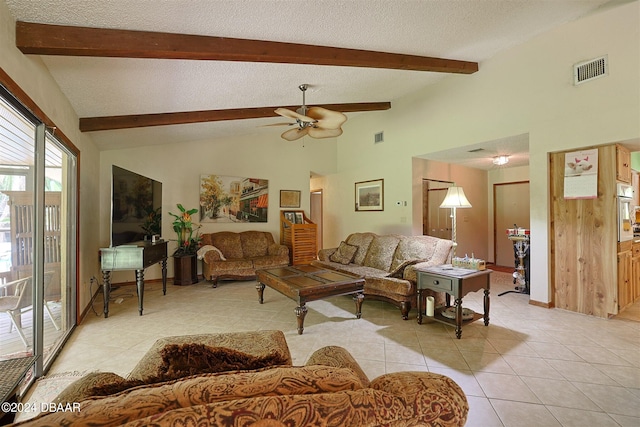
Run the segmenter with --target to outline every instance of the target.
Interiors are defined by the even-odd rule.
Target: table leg
[[[161,261],[162,271],[162,277],[163,291],[163,295],[166,295],[167,272],[167,258],[165,258]]]
[[[258,290],[259,302],[261,304],[263,304],[263,295],[265,287],[265,285],[259,282],[258,283],[256,286],[257,292]]]
[[[422,289],[417,289],[417,322],[418,324],[422,324],[423,313],[422,312]]]
[[[144,285],[144,271],[144,269],[136,270],[136,282],[138,298],[138,305],[139,315],[142,316],[143,310]]]
[[[305,304],[304,303],[299,306],[295,308],[295,312],[297,319],[297,326],[298,334],[301,335],[303,334],[303,326],[305,317],[307,313],[307,308]]]
[[[456,314],[455,318],[456,326],[456,336],[459,340],[461,338],[462,328],[462,298],[455,298],[455,306]]]
[[[353,297],[356,307],[356,315],[357,319],[361,319],[361,311],[362,303],[364,299],[364,295],[363,292],[359,292]]]
[[[490,289],[486,288],[485,287],[484,294],[484,322],[485,326],[489,326],[489,318],[490,302],[490,298],[489,293],[490,295]]]
[[[111,287],[110,280],[110,271],[103,271],[103,292],[104,304],[103,306],[104,318],[108,318],[109,309],[110,287]]]

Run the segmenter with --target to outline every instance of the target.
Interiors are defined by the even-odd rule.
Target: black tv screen
[[[111,246],[117,246],[150,239],[150,235],[161,235],[162,183],[141,175],[113,165],[112,170],[112,204],[111,227]]]

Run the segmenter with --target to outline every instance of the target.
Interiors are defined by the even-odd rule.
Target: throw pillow
[[[330,255],[329,259],[333,262],[337,262],[344,265],[347,265],[351,263],[355,257],[358,247],[346,243],[342,241],[337,249],[334,253]]]
[[[162,362],[158,369],[157,375],[143,380],[136,379],[102,385],[94,388],[90,391],[96,396],[104,396],[117,393],[134,387],[179,379],[189,376],[207,373],[215,373],[240,370],[253,370],[280,365],[286,365],[288,361],[281,355],[274,352],[264,356],[255,356],[228,348],[220,347],[210,347],[203,344],[193,343],[191,344],[170,344],[164,347],[161,352]]]

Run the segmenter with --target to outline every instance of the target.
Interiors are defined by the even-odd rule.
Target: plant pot
[[[174,277],[173,284],[181,286],[194,284],[198,282],[197,267],[197,258],[195,254],[194,255],[174,256]]]

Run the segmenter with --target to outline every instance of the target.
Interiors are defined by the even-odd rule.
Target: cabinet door
[[[633,292],[633,296],[632,301],[634,302],[640,299],[640,257],[632,257],[632,275],[631,280]]]
[[[616,177],[618,181],[622,181],[624,182],[631,183],[631,165],[630,163],[631,159],[630,155],[630,151],[623,146],[617,145],[616,148],[616,161],[617,165],[616,172]]]
[[[632,259],[631,250],[618,253],[617,258],[617,264],[618,276],[617,280],[618,284],[618,307],[620,312],[633,302],[633,289],[631,285],[632,265],[631,261]]]

